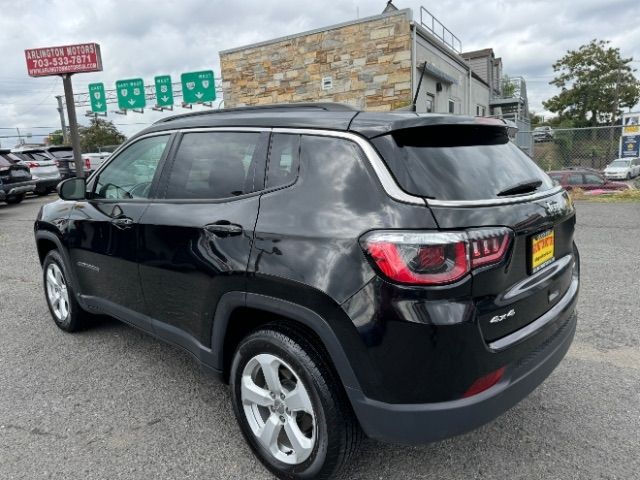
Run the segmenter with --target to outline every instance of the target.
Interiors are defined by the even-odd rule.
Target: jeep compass
[[[281,479],[333,478],[355,452],[363,435],[384,441],[414,444],[436,441],[471,430],[495,418],[529,394],[553,371],[568,350],[576,328],[575,308],[579,285],[579,255],[574,243],[575,211],[569,196],[509,140],[506,124],[499,120],[435,114],[361,112],[339,104],[293,104],[184,114],[161,120],[125,143],[87,179],[70,178],[59,185],[60,199],[43,207],[34,226],[42,269],[46,301],[56,324],[68,333],[88,326],[92,314],[109,315],[187,351],[203,366],[230,386],[233,408],[244,437],[261,462]]]

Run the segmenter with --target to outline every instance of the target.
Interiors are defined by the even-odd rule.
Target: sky
[[[104,81],[106,89],[113,88],[117,79],[141,77],[150,85],[156,75],[170,74],[176,82],[183,72],[212,69],[219,75],[219,51],[381,13],[386,4],[386,0],[325,0],[317,3],[289,0],[99,0],[0,0],[0,127],[0,145],[13,147],[17,138],[1,138],[12,135],[32,133],[34,141],[61,126],[55,96],[64,94],[60,77],[31,78],[27,75],[24,49],[95,41],[101,45],[104,71],[73,76],[75,93],[86,92],[88,83]],[[421,5],[425,7],[461,40],[464,51],[493,47],[496,56],[502,57],[504,74],[525,77],[531,110],[543,112],[542,102],[558,92],[549,82],[554,76],[552,64],[570,49],[575,49],[595,38],[609,40],[622,51],[623,57],[634,57],[633,67],[640,70],[640,1],[633,0],[441,0],[437,2],[393,0],[397,8],[411,8],[415,19],[419,19]],[[153,112],[146,109],[144,114],[116,115],[110,111],[108,116],[128,137],[162,117],[176,112]],[[78,112],[80,123],[89,123],[82,108]],[[177,106],[178,113],[187,111]]]

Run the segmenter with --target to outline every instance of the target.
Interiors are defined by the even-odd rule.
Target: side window
[[[261,188],[261,184],[256,187],[254,178],[256,175],[257,165],[262,164],[263,149],[259,149],[260,133],[248,132],[195,132],[184,134],[174,160],[168,179],[165,198],[170,199],[216,199],[227,198],[249,193]]]
[[[266,186],[266,188],[270,188],[287,185],[295,181],[297,177],[299,168],[300,135],[292,134],[273,134],[271,141]]]
[[[585,179],[585,184],[594,184],[599,185],[604,184],[604,180],[600,177],[598,175],[592,174],[586,174],[584,175]]]
[[[134,143],[123,151],[101,171],[99,176],[95,182],[93,193],[93,198],[112,199],[125,199],[148,198],[152,182],[159,163],[169,139],[169,135],[163,135],[145,138]]]
[[[567,181],[568,185],[581,185],[583,184],[582,175],[580,174],[570,174]]]

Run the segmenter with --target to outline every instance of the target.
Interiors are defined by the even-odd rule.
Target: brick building
[[[390,4],[382,14],[220,52],[223,95],[225,108],[260,104],[317,101],[333,101],[347,103],[366,110],[388,111],[410,106],[420,84],[416,104],[416,111],[475,115],[502,115],[502,103],[493,100],[502,98],[502,60],[495,57],[492,48],[463,54],[460,40],[425,9],[421,8],[419,18],[415,21],[411,9],[398,10]]]

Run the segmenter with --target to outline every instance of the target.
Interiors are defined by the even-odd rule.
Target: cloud
[[[181,72],[212,68],[219,74],[218,51],[350,20],[380,13],[386,2],[361,0],[312,2],[263,0],[232,1],[226,0],[171,0],[160,2],[148,0],[102,0],[98,3],[78,0],[0,0],[0,44],[3,48],[2,68],[0,72],[0,128],[31,128],[34,134],[48,132],[32,128],[40,126],[57,128],[59,120],[55,95],[62,95],[62,84],[53,77],[33,79],[27,76],[23,52],[25,48],[96,41],[102,45],[104,72],[74,76],[75,92],[85,92],[89,82],[101,81],[111,89],[117,79],[139,77],[151,84],[155,75],[170,74],[176,82]],[[552,64],[569,49],[574,49],[594,38],[610,39],[626,55],[640,60],[640,29],[636,27],[640,12],[640,3],[635,0],[575,0],[562,2],[547,0],[513,1],[494,0],[444,0],[429,4],[432,13],[460,38],[465,50],[493,47],[496,55],[503,58],[505,72],[512,76],[523,75],[527,81],[531,107],[537,111],[542,109],[541,102],[556,92],[548,83],[553,77]],[[151,112],[140,115],[131,113],[126,116],[108,115],[129,135],[166,114]],[[419,19],[421,2],[394,0],[398,8],[412,8],[415,18]]]

